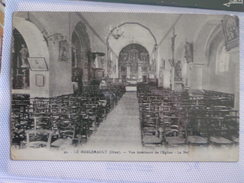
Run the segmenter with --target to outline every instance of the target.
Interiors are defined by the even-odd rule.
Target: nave
[[[142,83],[138,85],[138,92],[125,92],[118,102],[109,111],[100,123],[94,126],[97,122],[92,116],[91,112],[89,116],[90,120],[80,118],[79,123],[89,123],[90,127],[82,130],[83,137],[77,130],[72,132],[70,127],[61,127],[67,123],[72,123],[72,118],[65,118],[65,123],[60,122],[59,129],[41,130],[47,127],[47,123],[43,122],[35,127],[30,124],[29,128],[36,128],[35,131],[26,129],[25,131],[29,136],[31,131],[33,133],[30,141],[26,142],[26,137],[18,144],[13,140],[15,155],[25,159],[54,159],[58,160],[67,159],[76,160],[74,159],[93,160],[100,159],[97,157],[102,157],[107,160],[114,158],[117,160],[116,152],[118,154],[125,153],[127,156],[121,158],[127,160],[141,160],[142,156],[146,160],[151,161],[153,158],[150,153],[156,151],[163,153],[169,153],[168,156],[159,156],[158,158],[170,161],[183,158],[190,160],[198,160],[200,155],[202,160],[218,160],[218,158],[233,158],[237,152],[238,138],[238,125],[238,120],[237,111],[230,109],[231,103],[233,102],[230,96],[221,96],[222,105],[221,109],[216,105],[216,94],[210,98],[209,96],[207,103],[212,100],[211,109],[203,106],[207,99],[199,97],[199,92],[197,98],[192,97],[187,101],[186,93],[182,94],[185,95],[183,102],[178,101],[178,108],[171,102],[180,94],[169,90],[164,90],[153,85],[149,86]],[[23,121],[27,120],[21,119],[22,123],[16,124],[16,128],[23,129],[29,126]],[[149,155],[132,156],[128,157],[129,151],[140,153],[148,153]],[[179,103],[185,105],[188,118],[179,112],[184,108],[179,107]],[[53,135],[46,144],[44,137],[48,131]],[[178,157],[173,156],[177,152],[185,153]],[[224,149],[225,153],[218,157],[216,155],[220,154]],[[63,120],[66,114],[59,114]],[[98,154],[105,151],[110,153],[106,154]],[[84,138],[82,139],[78,143],[78,137]],[[89,151],[91,155],[84,156]],[[97,156],[91,156],[95,151]],[[58,138],[54,131],[59,133]],[[154,110],[157,105],[159,110]],[[44,113],[40,113],[41,114],[44,118]],[[24,136],[23,132],[19,133]],[[209,115],[215,113],[213,116]],[[199,111],[200,107],[202,112]]]
[[[126,87],[120,85],[114,86],[110,86],[110,90],[99,89],[94,87],[88,87],[81,96],[69,95],[46,99],[42,98],[27,99],[23,100],[23,95],[18,95],[13,99],[12,114],[12,144],[20,148],[32,147],[35,148],[43,147],[54,148],[62,148],[67,145],[69,146],[102,147],[135,147],[150,146],[183,145],[187,144],[196,145],[233,145],[239,143],[238,129],[239,125],[239,112],[234,109],[234,99],[233,95],[219,92],[192,90],[186,90],[183,92],[177,92],[168,89],[158,88],[155,83],[137,83],[136,92],[126,92]]]
[[[139,117],[138,103],[137,101],[136,92],[126,92],[118,103],[118,104],[111,112],[97,130],[91,137],[85,147],[105,147],[107,146],[116,148],[127,147],[125,148],[132,147],[136,147],[141,146],[141,137]]]

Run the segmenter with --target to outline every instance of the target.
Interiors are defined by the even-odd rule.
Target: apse
[[[128,80],[133,79],[139,82],[144,80],[145,81],[147,80],[149,72],[149,54],[145,47],[144,47],[139,44],[130,44],[128,45],[122,49],[119,55],[119,77],[124,81]]]

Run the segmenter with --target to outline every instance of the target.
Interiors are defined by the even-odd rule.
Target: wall
[[[154,53],[153,52],[156,41],[153,36],[148,29],[143,26],[145,25],[134,23],[136,22],[124,22],[119,28],[121,36],[117,39],[113,37],[113,34],[117,34],[116,29],[112,29],[110,33],[107,38],[109,46],[113,48],[113,52],[109,53],[110,60],[111,58],[110,54],[114,55],[112,56],[113,60],[113,64],[112,65],[117,68],[116,71],[109,75],[114,78],[115,78],[119,76],[118,69],[118,57],[122,49],[131,44],[137,44],[141,45],[146,48],[149,54],[150,62],[152,65],[152,60]]]
[[[206,77],[204,78],[203,79],[203,85],[204,89],[223,92],[235,94],[235,108],[239,109],[239,83],[240,77],[239,72],[240,66],[239,47],[234,48],[227,52],[228,55],[229,53],[229,59],[228,70],[227,70],[223,72],[217,72],[216,69],[219,57],[220,59],[218,50],[222,48],[225,48],[224,38],[223,33],[219,30],[209,45],[208,52],[209,50],[208,59],[208,64],[206,64],[204,71]]]
[[[22,18],[16,17],[13,20],[13,27],[17,29],[22,35],[24,38],[28,48],[30,58],[31,57],[41,57],[45,58],[46,61],[49,68],[49,53],[47,45],[42,34],[38,28],[32,23]],[[21,90],[17,91],[13,91],[14,94],[14,92],[21,93],[26,93],[24,92],[30,93],[31,97],[48,97],[49,95],[49,72],[45,71],[30,71],[30,91],[23,91]],[[36,86],[36,75],[41,75],[43,76],[45,81],[44,80],[45,86],[41,87]]]
[[[234,93],[235,91],[235,87],[236,81],[240,77],[236,77],[235,72],[236,74],[238,70],[236,70],[237,66],[239,60],[237,51],[231,51],[230,53],[229,70],[224,72],[217,73],[216,70],[218,54],[217,51],[220,44],[216,44],[220,42],[216,42],[211,45],[211,53],[209,56],[209,63],[205,68],[204,72],[206,76],[205,77],[203,81],[203,85],[205,89],[217,91],[221,91],[229,93]]]
[[[155,41],[149,31],[137,24],[126,24],[122,27],[123,35],[118,39],[114,39],[111,35],[109,38],[109,26],[114,27],[120,25],[116,17],[122,22],[130,21],[126,15],[117,15],[113,17],[107,15],[101,16],[83,13],[71,13],[31,12],[29,15],[31,21],[37,25],[35,29],[39,30],[38,35],[32,37],[30,32],[24,37],[29,40],[36,46],[27,46],[33,49],[29,52],[34,56],[44,56],[48,63],[49,70],[45,75],[47,82],[45,87],[36,89],[31,80],[33,92],[37,94],[42,92],[42,95],[56,96],[66,94],[73,93],[73,89],[71,81],[71,53],[69,53],[68,60],[64,62],[59,60],[58,52],[60,39],[68,40],[71,46],[71,37],[76,25],[80,22],[86,25],[86,31],[89,36],[91,51],[107,53],[107,39],[111,48],[104,60],[112,59],[112,67],[116,67],[115,72],[111,73],[110,77],[118,78],[118,57],[119,53],[123,47],[131,43],[138,43],[146,47],[149,52],[151,60],[153,58],[152,51],[155,44]],[[157,76],[161,85],[168,89],[173,83],[174,78],[171,73],[175,72],[171,68],[169,60],[172,58],[171,41],[174,24],[176,37],[175,42],[175,52],[174,57],[176,61],[180,60],[185,67],[186,65],[184,47],[186,41],[193,43],[194,51],[194,62],[186,67],[188,72],[183,72],[183,77],[184,83],[191,88],[217,90],[228,92],[236,92],[240,90],[237,89],[239,77],[232,76],[238,69],[239,60],[238,51],[231,51],[230,70],[225,73],[216,75],[215,71],[216,59],[216,53],[210,50],[216,50],[223,39],[223,34],[217,30],[221,30],[221,19],[224,17],[220,15],[213,16],[207,15],[175,15],[171,17],[163,15],[155,14],[157,24],[146,21],[149,17],[145,16],[143,18],[131,14],[127,16],[134,20],[139,17],[137,22],[147,26],[155,36],[158,48],[154,55],[157,61]],[[40,52],[39,43],[48,46],[48,51],[44,51]],[[28,18],[28,13],[18,13],[18,17]],[[105,21],[104,16],[111,18],[111,23]],[[167,22],[164,24],[160,24],[161,18]],[[56,40],[55,35],[62,35]],[[96,20],[100,18],[102,22]]]
[[[46,12],[32,12],[28,14],[26,12],[22,12],[15,14],[19,17],[14,18],[17,20],[22,16],[22,20],[30,18],[28,24],[32,24],[35,28],[34,34],[32,29],[27,29],[28,26],[23,21],[19,23],[19,27],[22,27],[23,31],[21,33],[26,41],[30,52],[30,56],[36,57],[38,56],[46,58],[49,71],[40,73],[45,75],[45,86],[41,88],[35,86],[35,81],[34,73],[31,71],[30,78],[30,90],[25,92],[31,93],[32,97],[50,97],[62,95],[69,94],[73,93],[73,88],[71,80],[72,74],[71,52],[68,53],[68,57],[67,61],[60,61],[59,56],[59,42],[63,40],[68,40],[69,47],[71,44],[72,33],[79,22],[85,23],[83,17],[82,17],[75,13],[66,13],[62,12],[58,13]],[[92,43],[91,47],[91,51],[101,52],[105,52],[106,48],[105,44],[99,39],[92,29],[87,25],[87,32]],[[39,48],[41,46],[42,48],[42,42],[45,43],[47,49]],[[36,31],[39,34],[35,34]],[[41,74],[36,72],[35,74]]]
[[[230,69],[227,73],[220,75],[215,74],[216,57],[215,53],[211,53],[211,55],[207,55],[207,51],[216,50],[219,43],[224,40],[223,33],[218,30],[222,30],[221,23],[223,16],[219,15],[214,16],[212,15],[193,15],[182,15],[178,21],[175,26],[175,32],[176,36],[175,41],[175,52],[174,57],[176,61],[180,60],[187,71],[188,72],[183,72],[183,79],[185,86],[196,89],[209,89],[218,91],[233,92],[233,90],[235,83],[233,74],[236,70],[236,65],[232,62],[230,65]],[[165,88],[169,88],[173,81],[171,67],[169,61],[172,57],[171,40],[173,33],[173,29],[170,29],[168,35],[162,40],[158,42],[162,42],[159,46],[159,66],[162,64],[161,61],[164,60],[166,61],[165,66],[163,73],[159,78],[160,81],[163,80],[163,85]],[[186,41],[192,43],[193,43],[193,63],[186,65],[185,54],[185,50],[184,46]],[[236,53],[231,53],[231,58],[236,60],[240,60],[233,57],[238,57]],[[219,38],[213,41],[213,37],[219,35]],[[210,45],[210,41],[211,42],[217,44],[216,46]]]

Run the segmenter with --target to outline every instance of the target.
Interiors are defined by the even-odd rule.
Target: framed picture
[[[31,70],[34,71],[48,71],[48,69],[46,61],[44,57],[29,57],[28,60],[30,67]]]
[[[35,85],[39,87],[43,87],[45,84],[45,79],[44,75],[40,74],[36,74],[35,77]]]

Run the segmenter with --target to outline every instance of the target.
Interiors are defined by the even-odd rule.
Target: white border
[[[150,182],[205,182],[237,183],[244,182],[244,126],[243,115],[244,103],[243,99],[244,83],[244,65],[243,61],[244,55],[244,13],[238,12],[218,11],[194,9],[137,5],[105,3],[84,2],[55,0],[8,0],[7,3],[5,25],[2,70],[0,76],[0,141],[0,182],[28,182],[27,179],[31,182],[61,182],[65,180],[68,182]],[[127,12],[153,12],[203,14],[231,14],[239,16],[240,22],[240,33],[241,37],[240,46],[241,51],[240,56],[240,110],[240,157],[239,162],[228,163],[220,162],[216,163],[212,162],[139,162],[135,163],[121,162],[69,162],[61,161],[57,162],[51,161],[11,161],[9,143],[10,142],[9,131],[10,97],[9,83],[10,63],[10,56],[11,36],[12,24],[11,19],[13,11],[76,11]]]

